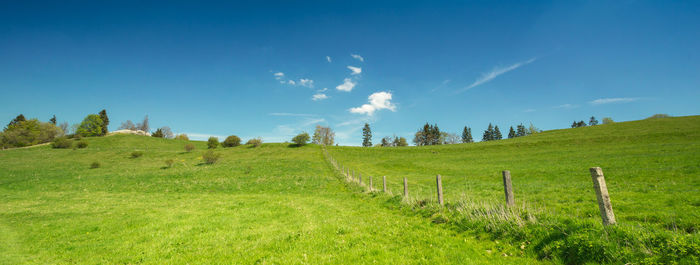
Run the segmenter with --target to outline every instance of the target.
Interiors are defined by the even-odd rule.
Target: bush
[[[209,149],[214,149],[219,145],[218,138],[216,137],[210,137],[208,140],[208,141],[207,145]]]
[[[195,148],[194,144],[190,143],[189,143],[185,145],[184,148],[186,152],[190,152],[195,149]]]
[[[216,162],[217,162],[221,155],[222,154],[216,153],[215,154],[212,150],[208,150],[210,151],[205,152],[202,157],[205,163],[208,164],[212,164]]]
[[[137,158],[142,156],[143,154],[143,152],[141,151],[134,151],[131,153],[131,157],[133,158]]]
[[[96,162],[92,162],[90,166],[91,169],[99,168],[102,165],[99,162],[95,161]]]
[[[241,140],[238,136],[234,135],[230,135],[232,136],[228,136],[222,144],[223,147],[232,147],[239,146],[241,141]]]
[[[174,163],[174,160],[172,159],[169,159],[165,160],[165,163],[167,168],[171,168]]]
[[[609,117],[605,117],[602,119],[602,123],[605,124],[610,124],[614,123],[613,119]]]
[[[246,145],[251,145],[253,147],[259,147],[262,143],[262,139],[258,138],[254,138],[249,140],[246,142]]]
[[[302,146],[308,143],[308,142],[310,138],[309,134],[305,132],[303,132],[294,137],[292,140],[296,145],[297,146]]]
[[[82,140],[76,143],[76,147],[80,149],[85,148],[89,145],[88,144],[86,141]]]
[[[71,148],[73,141],[65,137],[57,137],[59,138],[55,138],[51,145],[54,148],[58,148],[62,149]]]
[[[671,117],[670,115],[666,114],[654,114],[653,116],[646,118],[648,119],[652,119],[667,118]]]
[[[77,130],[77,134],[88,137],[89,136],[101,136],[104,124],[104,123],[99,115],[93,114],[86,116],[79,126]]]
[[[175,139],[178,140],[182,140],[189,141],[189,139],[187,135],[185,134],[179,134],[175,136]]]
[[[0,136],[0,142],[3,147],[22,147],[51,142],[52,141],[61,134],[61,129],[50,123],[41,122],[36,119],[20,121],[7,126]]]

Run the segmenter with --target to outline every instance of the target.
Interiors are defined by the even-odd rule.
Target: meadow
[[[200,159],[206,148],[206,142],[191,141],[197,148],[190,153],[183,150],[186,141],[127,135],[83,138],[89,145],[83,149],[55,149],[45,146],[0,151],[0,264],[250,264],[254,263],[267,264],[455,264],[533,264],[542,262],[503,242],[478,239],[473,235],[459,232],[431,222],[422,217],[387,207],[387,198],[367,196],[343,182],[324,159],[320,147],[315,145],[293,148],[286,144],[264,144],[257,148],[242,146],[214,150],[222,156],[216,164],[206,164]],[[131,157],[133,151],[143,152],[141,157]],[[101,167],[91,168],[92,162],[99,162]],[[172,168],[164,162],[173,159]]]
[[[362,175],[366,190],[369,176],[373,177],[376,189],[381,189],[381,177],[386,175],[389,191],[395,194],[402,194],[404,177],[408,179],[409,198],[403,199],[416,211],[424,211],[425,216],[440,219],[452,219],[458,228],[484,234],[486,238],[509,239],[514,244],[527,241],[538,241],[527,247],[537,256],[569,263],[600,262],[616,263],[621,261],[697,263],[700,219],[700,116],[652,119],[579,128],[548,131],[529,136],[497,141],[452,145],[401,148],[328,147],[329,154],[341,164],[353,170],[357,176]],[[604,173],[618,225],[607,229],[603,228],[589,171],[589,167],[601,167]],[[505,202],[501,170],[511,170],[516,206],[511,209],[503,208]],[[441,174],[447,211],[434,208],[436,197],[435,176]],[[582,236],[575,243],[571,240],[577,236]]]

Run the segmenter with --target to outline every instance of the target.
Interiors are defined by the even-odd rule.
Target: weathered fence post
[[[373,189],[373,177],[371,176],[369,176],[369,190],[372,191]]]
[[[611,225],[616,223],[615,217],[613,211],[609,195],[603,173],[601,167],[591,167],[590,171],[596,194],[602,221],[604,225]]]
[[[514,197],[511,178],[510,171],[506,170],[502,172],[506,201],[506,205],[509,206],[513,206],[514,204]]]
[[[383,176],[383,192],[386,193],[387,191],[386,180],[386,176]]]
[[[404,197],[407,197],[408,195],[408,189],[407,178],[404,177],[403,180],[403,193]]]
[[[442,184],[441,179],[441,175],[438,174],[436,177],[437,190],[438,202],[441,206],[442,205],[444,204],[443,197]]]

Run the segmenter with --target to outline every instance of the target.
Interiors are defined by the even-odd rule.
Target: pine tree
[[[468,143],[473,142],[473,139],[471,135],[471,130],[470,128],[465,126],[462,133],[462,143]]]
[[[598,120],[594,118],[596,117],[592,116],[589,121],[589,125],[592,126],[598,125]]]
[[[51,124],[52,123],[54,125],[56,125],[56,120],[57,122],[56,117],[54,114],[53,117],[49,120]]]
[[[372,145],[371,138],[372,140],[372,135],[370,127],[368,123],[365,123],[363,130],[363,146],[366,147],[371,147]]]
[[[99,113],[101,120],[102,118],[103,124],[101,135],[103,136],[107,134],[108,132],[109,119],[108,117],[105,109],[99,112]]]
[[[577,123],[577,127],[585,127],[586,125],[586,123],[582,120]]]
[[[512,126],[510,126],[510,128],[508,136],[509,139],[516,137],[517,137],[516,134],[516,133]]]
[[[526,136],[527,134],[527,132],[525,127],[522,123],[518,125],[517,124],[517,128],[516,137]]]
[[[494,140],[500,140],[502,139],[502,135],[500,131],[498,126],[495,126],[494,130],[493,139]]]
[[[27,121],[23,114],[20,114],[10,122],[7,126],[8,128],[21,122]]]
[[[494,133],[493,126],[490,122],[486,131],[485,129],[482,139],[482,141],[488,141],[493,140]]]
[[[578,123],[575,121],[574,120],[571,126],[571,128],[577,128],[578,127]]]

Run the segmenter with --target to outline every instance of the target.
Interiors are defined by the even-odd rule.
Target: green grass
[[[654,119],[564,130],[555,130],[520,138],[482,143],[420,147],[371,148],[351,147],[328,147],[329,153],[340,163],[362,174],[366,184],[368,176],[373,176],[376,183],[380,183],[381,176],[386,176],[390,190],[399,195],[402,191],[402,177],[408,178],[412,208],[422,211],[435,200],[435,176],[441,173],[446,202],[457,227],[474,231],[481,231],[492,237],[508,239],[515,243],[525,240],[540,241],[531,251],[539,257],[557,259],[570,263],[591,262],[621,262],[629,259],[642,262],[698,262],[700,217],[700,116]],[[608,230],[602,227],[594,190],[588,168],[597,166],[603,168],[618,225]],[[501,170],[511,170],[517,207],[512,211],[503,209],[504,195]],[[570,242],[577,234],[585,238],[577,242]],[[676,240],[682,240],[681,246],[673,245]],[[427,210],[430,215],[437,210]]]
[[[253,263],[272,264],[374,263],[383,264],[478,264],[483,263],[506,264],[540,263],[506,243],[475,239],[473,234],[459,232],[416,215],[396,209],[396,198],[364,195],[342,182],[323,157],[320,147],[313,145],[295,148],[282,144],[265,144],[257,148],[245,146],[214,150],[222,156],[216,164],[207,165],[200,159],[206,148],[206,142],[193,142],[197,147],[192,153],[184,152],[185,141],[126,135],[84,139],[90,144],[84,149],[53,149],[48,146],[0,151],[0,264],[249,264]],[[90,169],[92,162],[100,162],[100,168]],[[131,157],[134,151],[144,152],[141,157]],[[165,161],[174,160],[172,167],[167,167]]]

